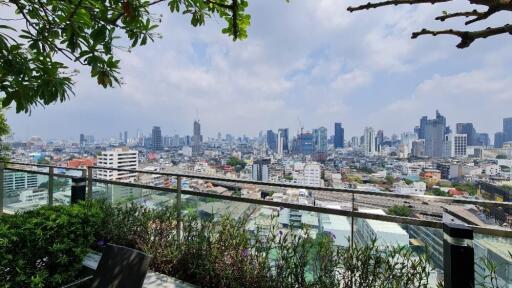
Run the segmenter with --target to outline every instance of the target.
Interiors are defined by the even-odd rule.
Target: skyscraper
[[[478,137],[475,129],[472,123],[457,123],[456,126],[456,134],[466,134],[467,136],[467,142],[468,146],[477,146],[478,144]]]
[[[272,150],[273,152],[277,152],[277,134],[275,133],[271,130],[267,130],[267,144],[268,148]]]
[[[337,122],[335,123],[334,132],[335,130],[334,139],[334,148],[344,148],[344,129],[341,122]]]
[[[325,127],[321,127],[313,130],[313,138],[314,148],[315,152],[319,152],[324,153],[322,152],[327,152],[327,130]]]
[[[283,144],[283,152],[285,153],[289,153],[289,129],[287,128],[282,128],[278,130],[282,138]]]
[[[123,141],[125,145],[128,144],[128,132],[126,131],[124,131],[124,139],[123,140],[125,141]]]
[[[504,133],[502,132],[496,132],[494,136],[494,148],[501,148],[503,147],[504,139]]]
[[[503,121],[503,132],[504,142],[512,141],[512,117],[508,117],[510,118],[504,118]]]
[[[375,154],[375,133],[373,128],[371,127],[365,127],[364,132],[364,136],[363,134],[364,140],[363,146],[364,148],[364,154],[367,156],[374,156]]]
[[[298,154],[311,155],[314,151],[314,146],[313,141],[314,143],[313,135],[312,133],[305,131],[307,132],[302,132],[298,135],[297,136],[295,148],[295,152]]]
[[[384,139],[384,134],[383,130],[378,130],[377,132],[375,142],[376,140],[375,147],[376,151],[379,152],[381,151],[381,146],[383,145]]]
[[[262,159],[254,161],[252,168],[252,180],[257,181],[262,181],[267,182],[269,179],[269,171],[270,159]]]
[[[163,148],[162,136],[160,127],[158,126],[154,126],[152,130],[151,139],[151,149],[154,151],[161,151]]]
[[[80,147],[84,147],[86,142],[85,136],[84,134],[80,134],[80,136],[79,143]]]
[[[191,140],[192,142],[192,155],[196,156],[201,154],[201,146],[203,139],[201,133],[201,128],[199,120],[195,120],[193,126],[193,135]]]
[[[443,157],[444,146],[443,143],[445,139],[445,134],[447,130],[446,123],[446,118],[443,116],[436,110],[436,118],[427,120],[425,128],[425,155],[434,158],[439,158]]]
[[[417,131],[418,137],[418,139],[425,139],[425,132],[427,121],[428,120],[427,116],[423,116],[420,120],[420,125]]]

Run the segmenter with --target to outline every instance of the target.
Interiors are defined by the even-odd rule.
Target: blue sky
[[[208,19],[206,27],[192,28],[186,16],[168,14],[164,6],[154,11],[164,15],[159,31],[164,38],[130,52],[117,51],[122,60],[123,85],[114,89],[104,89],[96,85],[87,68],[81,66],[75,89],[76,95],[67,102],[33,110],[31,115],[8,112],[8,119],[17,140],[36,135],[46,138],[78,138],[79,133],[93,134],[100,138],[114,137],[126,129],[132,136],[138,130],[149,134],[153,125],[160,125],[164,134],[191,134],[193,120],[199,116],[205,136],[214,136],[218,132],[239,135],[257,135],[259,131],[288,127],[293,132],[297,131],[299,119],[307,130],[325,125],[332,134],[334,122],[342,121],[348,136],[361,135],[365,126],[383,129],[386,135],[412,130],[422,115],[433,116],[437,107],[453,128],[455,122],[473,122],[478,131],[492,133],[501,130],[502,117],[512,117],[512,77],[510,73],[512,39],[511,35],[476,41],[470,48],[462,50],[456,48],[457,39],[448,36],[426,37],[410,40],[411,32],[425,28],[463,27],[463,19],[439,23],[433,19],[443,11],[469,10],[462,4],[424,5],[416,7],[386,7],[372,11],[348,13],[346,7],[359,2],[338,0],[300,0],[292,1],[260,0],[249,2],[252,23],[247,40],[234,42],[220,32],[224,24],[220,19]],[[479,28],[506,23],[506,17],[500,14],[493,20],[473,26]]]

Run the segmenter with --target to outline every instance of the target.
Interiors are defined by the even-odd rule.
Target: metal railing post
[[[3,212],[4,202],[4,174],[5,164],[4,162],[0,162],[0,214],[4,213]]]
[[[53,205],[54,179],[54,167],[49,167],[49,171],[48,186],[48,206],[52,206]]]
[[[181,239],[181,223],[182,225],[181,216],[181,197],[182,183],[182,179],[179,175],[177,178],[177,192],[176,199],[177,219],[177,235],[178,239]]]
[[[354,217],[352,213],[351,220],[351,232],[350,243],[350,247],[353,247],[354,243],[354,220],[355,222]],[[352,191],[352,212],[356,211],[355,210],[355,195]]]
[[[465,225],[446,222],[445,221],[443,229],[444,234],[443,245],[444,285],[445,288],[467,287],[470,288],[475,287],[475,276],[473,238],[473,230]]]
[[[89,166],[88,168],[87,166],[87,190],[86,199],[92,199],[93,197],[93,193],[92,189],[93,185],[93,167]]]

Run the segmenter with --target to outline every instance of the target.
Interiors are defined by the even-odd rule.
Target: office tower
[[[335,129],[334,142],[334,148],[344,148],[344,129],[341,122],[337,122],[336,121],[334,131]]]
[[[85,145],[88,146],[93,145],[95,143],[95,139],[93,135],[86,135],[85,138]]]
[[[486,133],[477,133],[477,146],[489,146],[490,144],[490,139],[488,134]]]
[[[313,137],[314,151],[316,152],[320,152],[322,153],[327,152],[327,130],[325,127],[321,127],[313,130]]]
[[[79,142],[79,146],[82,147],[84,147],[86,143],[85,135],[84,134],[80,134]]]
[[[154,126],[152,130],[151,139],[151,149],[154,151],[161,151],[163,148],[163,141],[160,127],[156,126]]]
[[[195,120],[193,126],[193,135],[191,140],[192,142],[192,155],[195,156],[200,155],[201,153],[201,146],[203,139],[201,133],[201,129],[200,122],[197,120]]]
[[[280,128],[278,131],[281,135],[283,143],[283,151],[284,153],[288,153],[290,152],[289,141],[289,129],[287,128]]]
[[[467,138],[468,146],[477,146],[478,144],[478,137],[475,129],[472,123],[457,123],[456,126],[456,134],[466,134]]]
[[[295,147],[295,151],[294,152],[298,154],[311,155],[314,151],[314,145],[313,134],[307,131],[306,132],[302,132],[298,135],[297,135]]]
[[[121,148],[115,148],[111,150],[107,151],[103,151],[97,158],[97,166],[102,167],[116,168],[129,169],[138,169],[138,151],[134,150],[130,150],[125,147]],[[97,170],[97,174],[98,178],[108,180],[115,180],[132,182],[137,178],[137,173],[124,171],[103,170],[99,169],[101,170]]]
[[[283,155],[284,151],[284,138],[281,133],[281,130],[278,130],[277,137],[277,154],[282,155]]]
[[[355,136],[354,135],[351,139],[351,147],[359,147],[359,137]]]
[[[417,140],[417,134],[413,132],[405,132],[401,134],[400,139],[402,146],[403,144],[404,150],[408,153],[410,153],[412,149],[412,143],[413,141]]]
[[[512,117],[508,117],[510,118],[504,118],[503,121],[503,142],[505,142],[512,141]]]
[[[126,131],[124,131],[124,137],[123,141],[124,139],[124,144],[128,144],[128,132]]]
[[[496,132],[494,136],[494,147],[497,148],[501,148],[503,147],[504,139],[505,139],[504,134],[503,132]]]
[[[425,140],[423,139],[417,139],[419,140],[414,140],[412,143],[411,153],[413,157],[424,157],[425,155]]]
[[[375,142],[376,140],[375,146],[376,144],[375,148],[377,152],[380,152],[382,146],[384,141],[384,134],[383,130],[378,130],[377,132]]]
[[[275,133],[271,130],[267,130],[267,144],[268,148],[274,152],[277,152],[277,134]]]
[[[425,128],[425,150],[426,156],[433,158],[439,158],[443,157],[444,146],[443,143],[447,131],[446,122],[446,118],[443,116],[436,110],[436,118],[427,120]]]
[[[418,139],[425,139],[425,132],[427,121],[427,116],[423,116],[420,120],[420,125],[418,131],[417,129]]]
[[[363,138],[364,136],[364,145],[363,143],[364,150],[364,154],[367,156],[373,156],[376,154],[375,147],[376,147],[375,142],[376,139],[374,129],[370,127],[366,127],[365,126]]]
[[[252,180],[257,181],[262,181],[267,182],[269,179],[269,173],[270,159],[262,159],[254,161],[254,162],[252,166]]]
[[[449,158],[450,157],[463,157],[467,156],[467,153],[468,139],[466,134],[447,134],[446,136],[445,134],[445,139],[443,144],[444,146],[444,152],[443,157]]]

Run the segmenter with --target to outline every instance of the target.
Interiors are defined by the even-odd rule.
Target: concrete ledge
[[[198,288],[198,286],[193,285],[171,277],[166,275],[151,271],[148,271],[142,288],[157,288],[161,287],[162,288]]]

